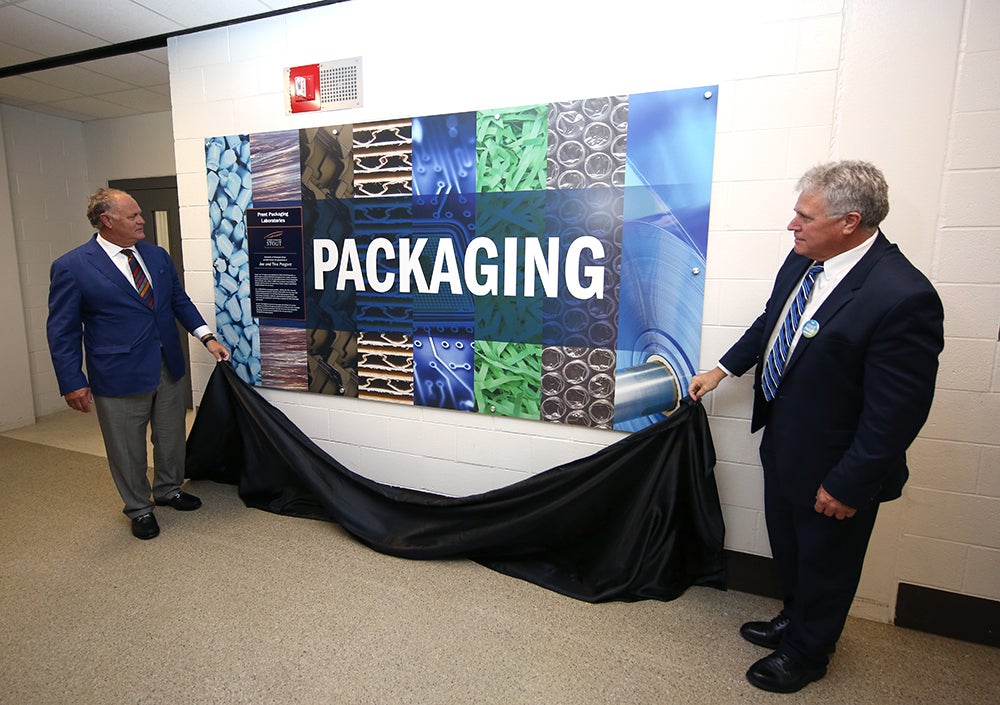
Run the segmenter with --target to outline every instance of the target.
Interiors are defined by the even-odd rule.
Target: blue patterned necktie
[[[135,255],[131,249],[123,249],[122,253],[126,255],[131,273],[137,290],[144,301],[150,308],[154,308],[154,301],[152,288]]]
[[[787,359],[793,338],[798,328],[805,305],[812,291],[816,277],[823,271],[823,263],[815,263],[809,270],[803,280],[789,309],[774,343],[767,357],[762,376],[762,386],[765,399],[770,402],[775,398],[777,390]]]

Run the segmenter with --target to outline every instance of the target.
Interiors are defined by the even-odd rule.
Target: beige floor
[[[336,525],[273,515],[244,507],[232,487],[200,482],[189,488],[206,501],[199,512],[158,511],[162,535],[144,543],[132,538],[107,471],[95,418],[67,410],[0,436],[0,700],[2,704],[177,703],[582,704],[725,703],[991,703],[1000,701],[999,650],[856,619],[850,620],[828,676],[795,696],[778,696],[755,690],[743,679],[746,666],[766,652],[741,640],[735,632],[744,619],[770,616],[777,608],[775,601],[740,593],[694,588],[674,602],[586,604],[495,573],[468,561],[408,561],[377,554],[354,541]]]
[[[32,425],[1,433],[1,436],[83,453],[107,457],[100,431],[97,417],[95,412],[85,414],[70,409],[40,418]],[[194,412],[189,410],[187,417],[187,424],[189,431],[194,419]],[[148,456],[152,457],[151,447]]]

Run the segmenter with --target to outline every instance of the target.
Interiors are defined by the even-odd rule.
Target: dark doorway
[[[146,240],[167,250],[171,256],[182,282],[184,281],[184,270],[176,176],[113,180],[108,182],[109,187],[125,191],[132,195],[142,210],[145,223]],[[185,344],[183,348],[187,378],[186,391],[186,400],[187,408],[193,408],[190,374],[190,362],[188,348]],[[183,341],[190,336],[178,323],[179,332]]]

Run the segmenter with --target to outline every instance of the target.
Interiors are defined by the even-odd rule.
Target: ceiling
[[[206,29],[264,15],[272,15],[331,2],[283,0],[0,0],[0,81],[0,102],[37,112],[80,121],[121,117],[171,110],[166,37],[199,29]]]

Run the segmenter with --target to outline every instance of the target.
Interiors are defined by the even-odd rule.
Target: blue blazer
[[[165,249],[140,241],[135,247],[148,268],[156,305],[151,310],[97,242],[95,234],[88,242],[56,259],[50,268],[49,314],[47,322],[48,343],[61,395],[89,386],[96,396],[120,396],[150,392],[158,387],[162,362],[166,362],[173,379],[180,379],[185,374],[185,362],[175,319],[190,333],[206,323],[181,286],[175,266]],[[83,349],[86,353],[86,375],[83,370]]]
[[[787,363],[775,400],[769,403],[762,396],[760,360],[765,359],[767,342],[786,301],[812,261],[791,252],[780,269],[764,311],[719,362],[737,376],[756,365],[751,432],[765,426],[765,440],[770,452],[763,455],[765,476],[778,483],[788,500],[811,504],[821,483],[832,496],[855,509],[898,497],[908,476],[905,453],[926,420],[933,397],[939,354],[943,347],[943,306],[931,283],[879,232],[871,248],[821,305],[814,317],[820,327],[815,337],[800,339]]]

